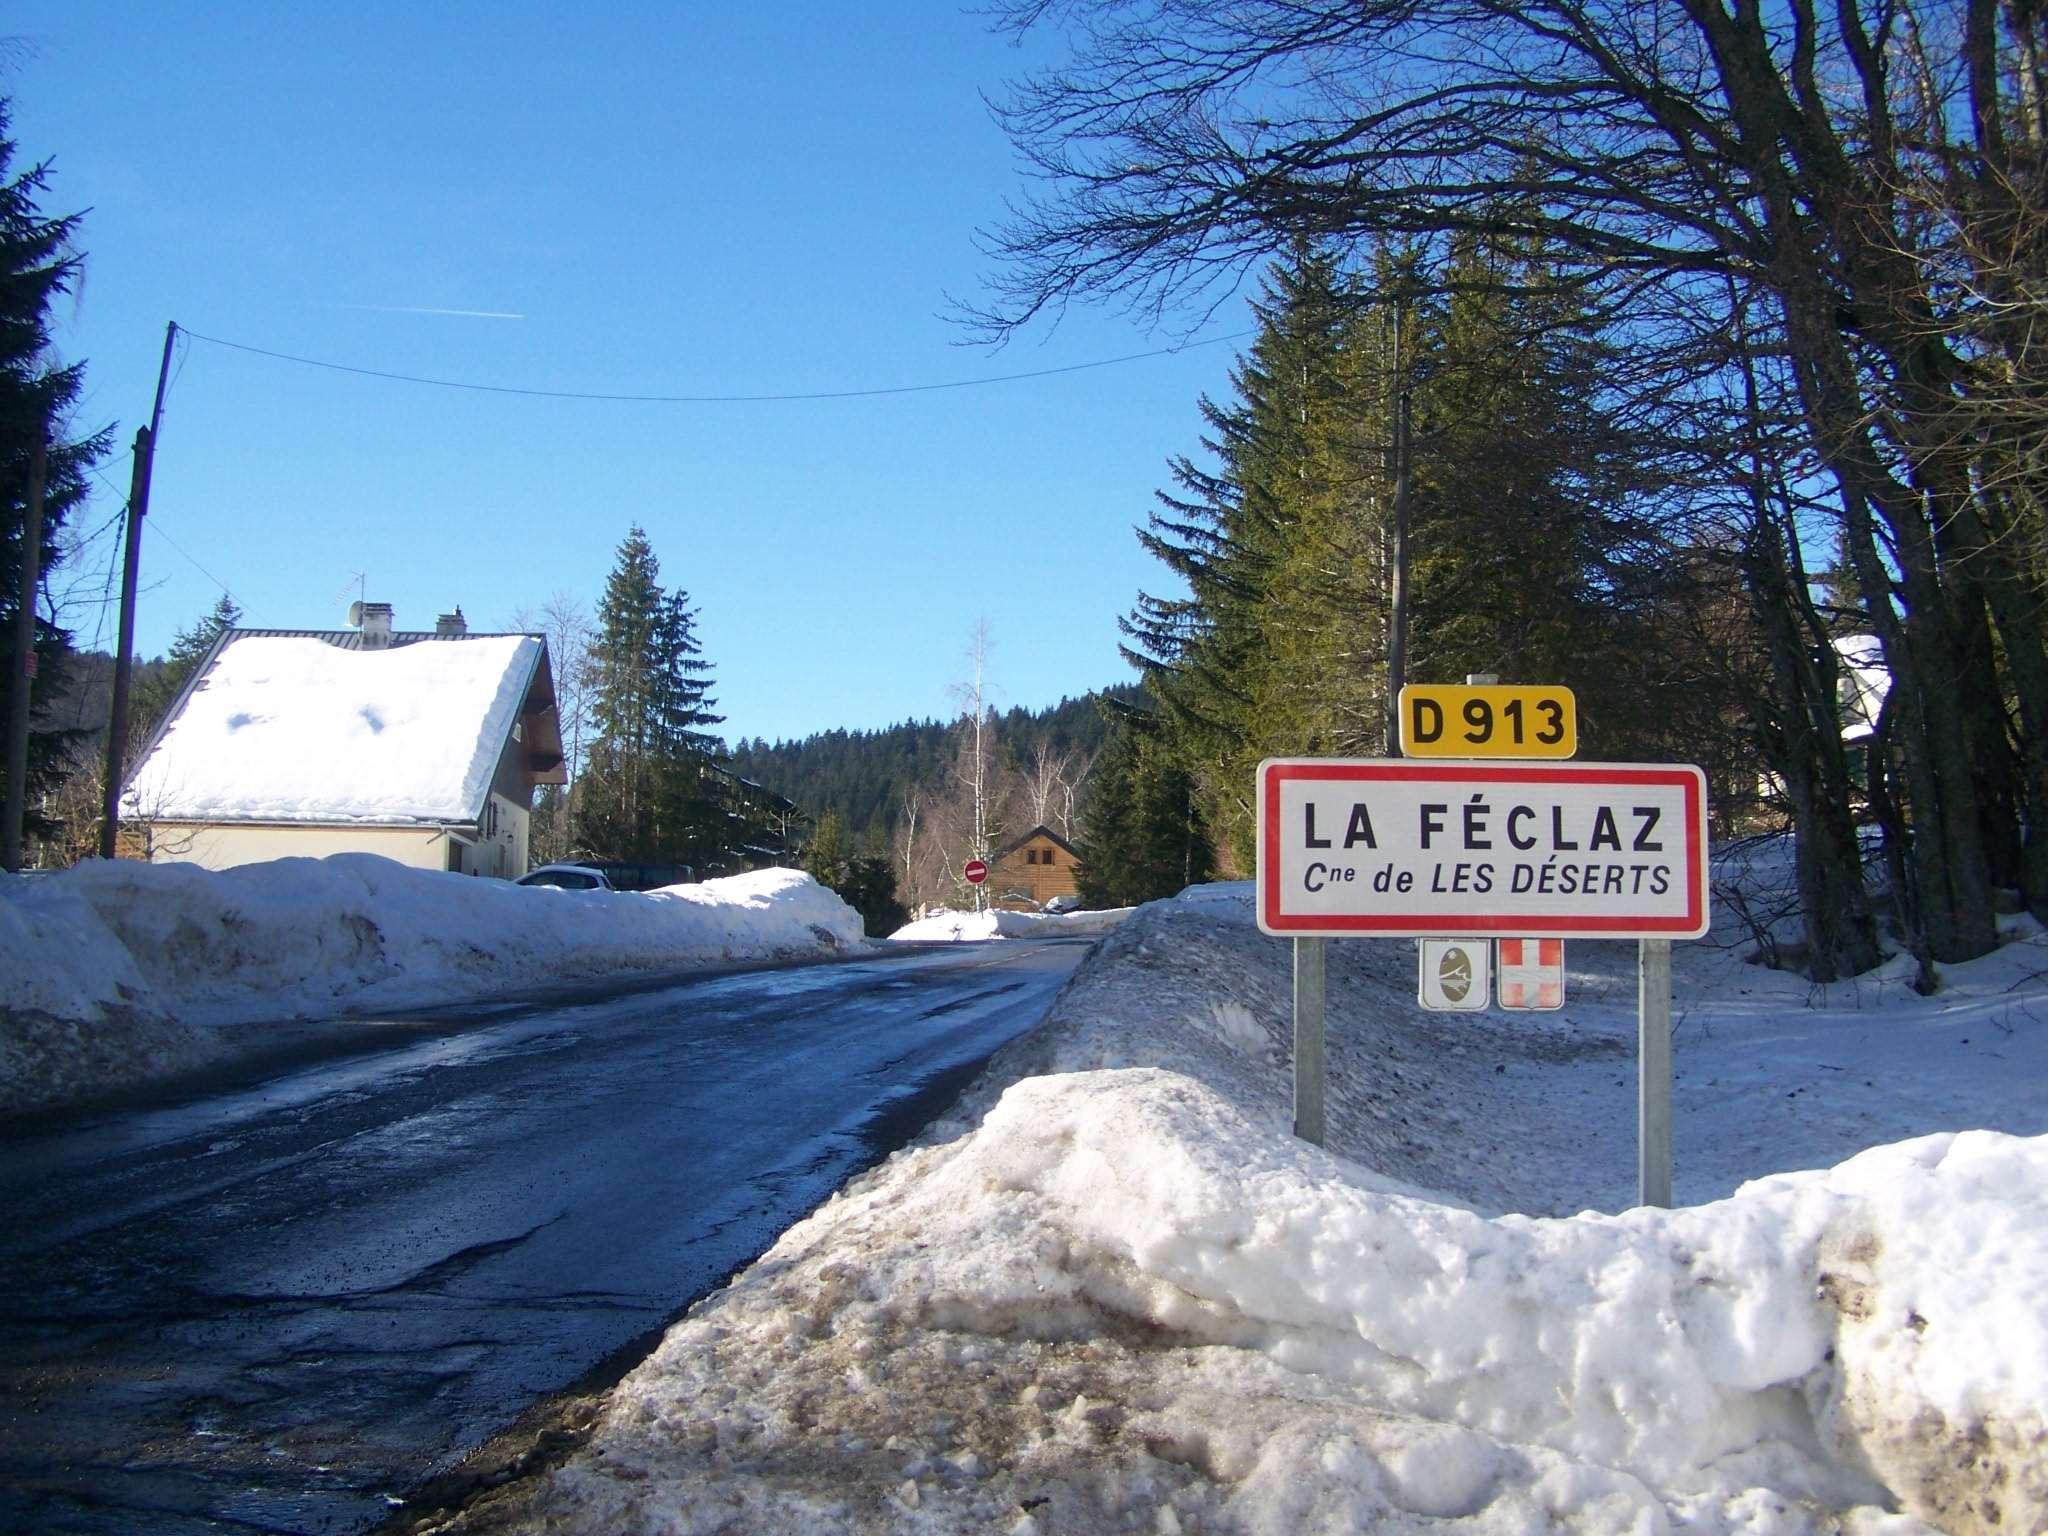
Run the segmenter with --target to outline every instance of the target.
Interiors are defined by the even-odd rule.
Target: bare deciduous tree
[[[1020,789],[1030,823],[1049,827],[1072,841],[1078,796],[1092,762],[1092,755],[1076,749],[1056,750],[1049,740],[1041,739],[1035,746],[1031,761],[1025,765]]]
[[[914,915],[922,915],[923,900],[919,895],[918,836],[924,792],[921,786],[913,783],[906,786],[902,796],[898,853],[900,868],[900,888]]]
[[[531,855],[535,863],[558,861],[571,855],[577,781],[583,768],[590,715],[590,671],[589,650],[593,632],[589,609],[569,592],[557,590],[535,610],[523,606],[514,610],[508,627],[519,632],[542,635],[547,639],[568,780],[555,798],[552,816],[537,817],[533,829]]]
[[[990,860],[992,839],[1001,829],[993,819],[994,729],[985,696],[989,638],[985,619],[971,630],[968,652],[969,678],[953,688],[954,697],[962,709],[961,733],[964,747],[954,776],[966,787],[970,798],[971,820],[966,847],[960,861],[963,866],[967,859]],[[986,910],[989,901],[985,883],[969,887],[968,899],[974,910]]]

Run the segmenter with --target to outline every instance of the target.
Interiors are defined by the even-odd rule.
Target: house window
[[[1046,865],[1052,865],[1055,861],[1053,849],[1048,848],[1041,851],[1041,862]]]

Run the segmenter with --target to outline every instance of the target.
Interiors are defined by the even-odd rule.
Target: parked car
[[[522,886],[540,886],[574,890],[609,890],[614,888],[604,872],[591,866],[572,864],[549,864],[538,867],[518,879],[515,883]]]
[[[677,884],[694,882],[695,878],[693,866],[679,864],[642,863],[603,861],[584,866],[597,869],[606,876],[611,889],[630,892],[649,891]]]

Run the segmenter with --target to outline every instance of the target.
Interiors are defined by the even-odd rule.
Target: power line
[[[154,518],[145,524],[145,528],[156,533],[199,572],[220,589],[223,594],[238,607],[243,606],[228,587],[196,560],[163,528],[160,512]]]
[[[961,389],[1044,378],[1159,358],[1243,339],[1254,333],[1243,331],[1159,349],[1088,362],[1010,374],[918,384],[823,391],[752,394],[675,395],[592,392],[505,386],[420,376],[354,366],[282,352],[197,333],[181,326],[178,332],[194,340],[294,364],[377,379],[442,388],[537,398],[613,403],[686,404],[791,403],[878,397]]]

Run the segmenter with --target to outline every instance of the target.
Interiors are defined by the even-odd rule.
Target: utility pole
[[[14,873],[20,871],[27,786],[27,751],[32,687],[37,669],[34,646],[36,595],[40,579],[40,560],[47,459],[47,427],[40,424],[32,459],[20,565],[20,599],[15,621],[15,675],[11,692],[8,725],[6,795],[4,832],[0,832],[0,866]]]
[[[1399,698],[1405,682],[1408,616],[1410,446],[1409,441],[1409,396],[1404,384],[1396,396],[1394,451],[1395,464],[1394,521],[1389,639],[1386,756],[1400,757]]]
[[[154,452],[177,328],[175,321],[168,324],[150,423],[136,432],[125,544],[121,618],[112,701],[109,715],[100,856],[109,860],[116,856],[119,810],[125,757],[142,523],[147,507]]]

